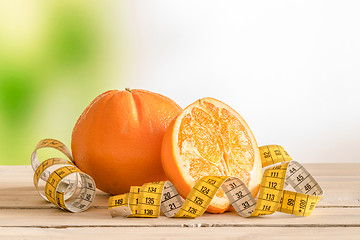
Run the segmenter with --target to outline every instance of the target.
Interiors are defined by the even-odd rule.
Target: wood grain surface
[[[333,163],[329,164],[303,164],[316,179],[326,193],[310,217],[298,217],[281,213],[254,218],[242,218],[233,212],[222,214],[205,214],[201,217],[194,219],[171,219],[162,216],[156,219],[136,218],[111,218],[107,208],[108,194],[98,191],[95,199],[90,209],[84,212],[75,214],[63,211],[42,199],[35,190],[32,182],[33,172],[30,166],[0,166],[0,239],[55,239],[73,238],[80,239],[99,239],[105,236],[122,239],[249,239],[304,239],[359,239],[360,233],[360,164],[354,163]]]

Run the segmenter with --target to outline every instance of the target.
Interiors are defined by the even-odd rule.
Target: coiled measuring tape
[[[263,169],[265,167],[257,200],[253,197],[250,191],[241,179],[235,177],[221,176],[206,176],[197,181],[184,202],[170,181],[147,183],[140,187],[136,186],[131,187],[130,192],[125,194],[109,197],[109,204],[110,214],[114,217],[118,216],[131,217],[158,217],[161,210],[165,216],[177,218],[193,218],[201,216],[206,210],[219,188],[222,188],[236,211],[241,217],[251,217],[271,214],[277,211],[300,216],[309,216],[323,195],[323,192],[320,186],[307,170],[299,163],[293,160],[282,147],[277,145],[267,145],[260,148]],[[294,188],[296,192],[284,189],[288,184]]]
[[[52,139],[44,139],[39,142],[31,156],[31,164],[34,171],[34,178],[33,176],[34,185],[40,195],[46,200],[54,204],[60,208],[72,212],[79,212],[84,211],[89,208],[95,196],[96,187],[93,179],[88,175],[82,172],[74,165],[72,156],[68,148],[60,141]],[[61,158],[51,158],[46,160],[41,163],[38,158],[37,151],[43,148],[53,148],[58,150],[66,156],[69,160]],[[46,182],[44,194],[39,189],[39,179]]]

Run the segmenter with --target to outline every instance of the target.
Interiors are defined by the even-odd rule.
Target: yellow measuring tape
[[[89,208],[95,196],[96,189],[94,180],[88,175],[80,171],[73,163],[73,159],[71,154],[67,147],[64,144],[57,140],[51,139],[44,139],[39,142],[31,156],[31,163],[32,167],[35,172],[33,179],[35,187],[40,195],[46,200],[54,204],[60,208],[72,212],[80,212]],[[46,160],[41,163],[38,158],[37,151],[43,148],[51,148],[56,149],[63,153],[68,159],[58,158],[51,158]],[[44,193],[41,192],[39,188],[39,179],[46,182]]]
[[[323,191],[317,182],[301,164],[293,160],[281,146],[273,145],[260,147],[263,168],[265,168],[257,200],[253,197],[250,191],[240,178],[225,176],[206,176],[197,181],[184,202],[171,182],[167,181],[147,183],[140,187],[136,186],[132,187],[129,193],[113,196],[109,198],[109,208],[112,216],[137,217],[158,217],[161,210],[165,216],[179,218],[193,218],[201,216],[206,210],[219,188],[222,188],[234,208],[241,217],[249,217],[272,214],[276,211],[287,213],[299,216],[309,216],[323,195]],[[296,192],[283,189],[289,184]]]
[[[293,160],[282,147],[277,145],[259,147],[264,171],[259,193],[255,200],[250,191],[240,178],[228,176],[206,176],[197,181],[187,197],[184,201],[170,181],[146,183],[142,186],[132,186],[129,193],[109,197],[109,208],[112,216],[137,217],[158,217],[161,210],[166,217],[193,218],[201,216],[206,210],[218,190],[222,188],[234,208],[241,217],[248,217],[271,214],[277,211],[302,216],[309,216],[323,195],[323,191],[317,182],[301,164]],[[89,208],[95,196],[96,189],[94,180],[88,175],[82,172],[74,165],[72,156],[68,148],[58,140],[50,139],[44,139],[39,142],[31,156],[31,162],[34,172],[34,186],[42,197],[64,210],[72,212],[80,212]],[[40,163],[36,152],[43,148],[54,148],[63,153],[69,159],[57,158],[51,158]],[[44,194],[39,190],[38,185],[40,180],[46,182]],[[296,191],[285,190],[286,185],[293,187]]]

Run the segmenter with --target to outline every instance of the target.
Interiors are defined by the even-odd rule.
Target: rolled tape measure
[[[317,182],[311,175],[300,163],[293,161],[286,151],[281,146],[275,145],[270,145],[261,147],[260,148],[262,163],[264,170],[259,192],[256,200],[253,196],[250,191],[240,178],[228,176],[206,176],[197,181],[184,201],[179,194],[171,182],[167,181],[147,183],[140,187],[136,186],[132,186],[129,193],[109,197],[109,207],[111,216],[136,217],[148,217],[152,218],[160,216],[160,208],[165,216],[177,218],[193,218],[201,216],[206,210],[219,188],[222,188],[236,211],[241,217],[251,217],[271,214],[277,211],[300,216],[309,216],[323,195],[323,191]],[[296,191],[283,190],[288,184]]]
[[[34,185],[40,195],[46,200],[52,203],[62,209],[72,212],[79,212],[84,211],[89,208],[95,196],[96,187],[93,179],[88,175],[80,171],[73,163],[73,158],[68,148],[60,141],[52,139],[44,139],[39,142],[31,156],[31,164],[34,171],[34,178],[33,176]],[[37,151],[43,148],[51,148],[56,149],[64,154],[69,159],[57,158],[51,158],[46,160],[41,163],[38,158]],[[39,189],[39,180],[46,181],[44,193]]]

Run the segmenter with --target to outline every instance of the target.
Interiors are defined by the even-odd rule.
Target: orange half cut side
[[[172,122],[165,133],[162,145],[162,163],[165,172],[180,194],[185,199],[196,182],[203,176],[234,176],[242,179],[249,188],[253,195],[256,196],[260,185],[262,174],[262,170],[260,154],[256,141],[250,129],[244,120],[237,112],[227,105],[213,98],[205,98],[197,101],[186,108]],[[229,209],[230,203],[222,189],[220,189],[208,207],[207,211],[213,213],[221,213]]]

